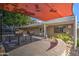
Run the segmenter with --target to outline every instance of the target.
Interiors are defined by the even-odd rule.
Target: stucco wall
[[[48,37],[50,37],[54,35],[54,27],[52,25],[51,27],[47,27],[47,33]]]
[[[72,37],[74,33],[73,29],[74,29],[73,25],[69,24],[70,27],[71,25],[71,28],[68,28],[68,25],[61,25],[61,26],[65,26],[64,31],[65,32],[71,35]],[[48,37],[53,36],[55,34],[54,31],[54,26],[49,26],[51,27],[47,27],[47,31]]]

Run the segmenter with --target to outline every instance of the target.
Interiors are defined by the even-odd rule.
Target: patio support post
[[[74,44],[75,51],[77,47],[77,15],[75,18],[75,29],[74,34],[75,38],[74,42],[75,40],[75,46]]]
[[[44,24],[44,34],[45,40],[47,37],[47,33],[46,28],[46,24]]]

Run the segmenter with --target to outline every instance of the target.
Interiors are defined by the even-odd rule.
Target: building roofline
[[[66,22],[68,21],[68,22],[76,19],[75,18],[74,16],[69,16],[65,17],[59,18],[51,20],[50,20],[46,22],[43,22],[47,24],[54,23]]]
[[[58,23],[65,22],[69,22],[76,19],[75,18],[74,16],[66,16],[68,17],[64,17],[51,20],[47,21],[44,21],[40,23],[31,24],[26,26],[27,25],[23,26],[22,27],[22,28],[35,26],[39,26],[45,24],[49,24]]]

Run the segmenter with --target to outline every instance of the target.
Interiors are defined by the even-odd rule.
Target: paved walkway
[[[47,50],[50,46],[50,41],[44,39],[42,40],[28,44],[14,50],[10,52],[9,51],[9,55],[16,56],[56,56],[65,55],[66,45],[62,40],[58,39],[58,44],[53,48],[47,51]]]

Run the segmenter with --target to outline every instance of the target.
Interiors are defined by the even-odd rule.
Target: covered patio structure
[[[29,29],[30,33],[31,31],[33,35],[40,36],[46,38],[47,38],[54,35],[54,34],[59,33],[68,33],[71,37],[72,35],[73,39],[75,39],[75,35],[74,37],[75,31],[74,32],[75,28],[75,17],[74,16],[70,16],[66,17],[58,18],[54,20],[44,21],[41,22],[37,21],[40,23],[29,24],[31,25],[19,27],[21,29],[19,30],[24,30],[24,33],[28,31],[26,30]],[[18,29],[17,27],[16,29]]]
[[[56,3],[52,4],[53,3],[49,4],[43,4],[45,3],[41,4],[37,3],[39,4],[28,4],[30,3],[26,4],[20,4],[22,3],[16,4],[16,3],[14,4],[0,4],[0,9],[1,9],[11,12],[15,13],[19,13],[23,14],[36,18],[40,20],[42,20],[42,22],[40,22],[32,24],[26,26],[26,25],[15,29],[17,29],[22,30],[24,35],[27,35],[27,29],[35,36],[42,36],[44,40],[45,39],[49,39],[48,38],[53,36],[57,33],[67,33],[71,36],[74,41],[75,45],[74,43],[75,48],[77,44],[75,43],[77,39],[75,34],[77,34],[76,31],[75,17],[73,15],[72,8],[73,10],[72,5],[74,5],[70,3],[68,4],[64,3],[63,5],[63,3],[57,4]],[[33,47],[32,45],[31,43],[30,47],[31,46],[30,48],[34,48],[35,49],[34,46],[37,46],[38,45],[39,46],[39,42],[36,44],[37,43],[33,43],[34,45]],[[61,44],[57,47],[61,46],[60,49],[64,43],[63,49],[65,45],[66,48],[66,46],[64,42],[63,44],[59,43]],[[17,49],[15,52],[17,51],[20,52],[22,52],[22,48],[21,50],[18,51]],[[46,48],[48,47],[49,43],[48,44],[48,45],[46,43]],[[43,43],[44,43],[48,41],[43,41]],[[40,44],[42,43],[40,40]],[[27,47],[27,51],[28,51],[29,47],[28,49]],[[28,56],[30,53],[29,51]],[[25,51],[24,49],[23,53]],[[13,54],[14,52],[14,51],[12,52]],[[42,52],[41,56],[43,54]],[[60,54],[59,52],[58,56]],[[18,55],[16,54],[15,54],[13,55]],[[35,55],[40,55],[38,54],[37,54]],[[40,45],[41,46],[44,44]],[[50,55],[49,52],[48,54]],[[39,48],[37,47],[35,47],[37,48]],[[33,50],[32,51],[33,53]]]

